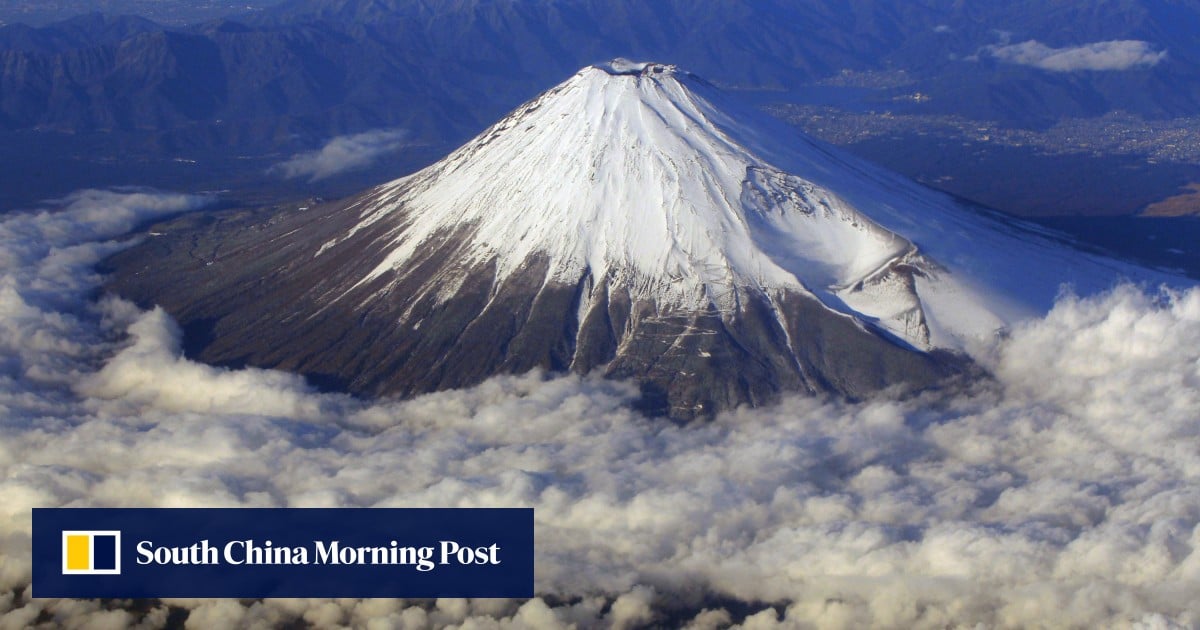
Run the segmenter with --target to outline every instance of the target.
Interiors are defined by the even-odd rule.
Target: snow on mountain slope
[[[1141,280],[1155,274],[1083,253],[980,213],[965,210],[949,198],[845,156],[737,104],[699,78],[670,65],[618,60],[586,69],[523,106],[436,165],[384,187],[360,208],[361,221],[344,235],[324,243],[320,256],[403,207],[387,258],[364,273],[356,287],[407,269],[416,254],[441,235],[470,226],[461,273],[478,264],[495,263],[497,287],[536,255],[548,257],[547,281],[574,283],[585,270],[630,288],[632,299],[653,298],[661,308],[737,310],[740,288],[770,293],[783,288],[811,293],[832,309],[874,324],[917,348],[963,349],[1024,317],[1046,310],[1065,281],[1084,293],[1106,288],[1123,275]],[[463,278],[443,277],[444,300]]]

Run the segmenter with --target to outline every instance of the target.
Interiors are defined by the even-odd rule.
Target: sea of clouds
[[[1174,628],[1200,625],[1200,288],[1174,293],[1126,287],[1089,299],[1064,297],[1045,319],[1026,323],[980,358],[996,376],[959,393],[856,403],[793,397],[774,407],[728,413],[709,423],[681,426],[629,410],[636,388],[600,379],[533,375],[494,378],[475,388],[374,404],[314,391],[296,376],[265,370],[227,370],[194,363],[181,355],[179,329],[165,313],[99,295],[94,263],[123,246],[116,239],[141,221],[202,206],[206,200],[182,195],[87,191],[41,211],[0,217],[0,629],[31,626],[88,628],[156,627],[185,618],[188,627],[270,627],[287,624],[384,628],[743,627],[1089,627]],[[150,603],[31,599],[30,508],[40,506],[533,506],[537,512],[536,600],[170,600]]]

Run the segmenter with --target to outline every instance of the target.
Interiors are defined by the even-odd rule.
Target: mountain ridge
[[[907,71],[915,89],[934,96],[920,109],[1029,124],[1065,115],[1095,115],[1120,108],[1156,118],[1200,112],[1200,91],[1194,90],[1200,47],[1180,29],[1200,23],[1200,4],[1190,1],[1166,8],[1131,2],[1106,22],[1086,5],[1054,8],[1030,3],[1017,13],[955,3],[892,6],[885,3],[773,2],[746,4],[732,1],[643,3],[626,0],[605,3],[588,1],[383,3],[355,1],[286,3],[255,15],[176,29],[125,18],[108,23],[84,17],[39,29],[17,26],[0,28],[6,102],[0,102],[0,125],[7,129],[62,128],[76,133],[103,128],[110,121],[165,131],[196,124],[228,124],[270,112],[292,129],[332,131],[404,124],[426,109],[442,124],[416,130],[442,141],[460,142],[509,109],[585,64],[619,55],[678,59],[720,85],[757,90],[788,89],[845,72]],[[1052,73],[978,56],[978,52],[997,41],[992,28],[1066,47],[1102,40],[1145,39],[1170,54],[1157,66],[1116,73]],[[180,69],[179,84],[225,80],[215,107],[176,111],[183,99],[165,79],[125,57],[118,64],[111,51],[150,31],[190,34],[188,49],[144,51],[147,61],[163,55],[191,56],[215,50],[216,65]],[[48,79],[40,76],[81,53],[91,60],[88,71]],[[43,109],[42,102],[63,98],[63,107]]]

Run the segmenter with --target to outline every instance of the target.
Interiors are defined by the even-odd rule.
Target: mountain
[[[15,24],[19,23],[40,26],[57,23],[91,13],[137,16],[163,24],[169,24],[181,26],[219,18],[234,14],[247,14],[281,2],[281,0],[0,0],[0,24],[8,23]]]
[[[1030,124],[1120,110],[1156,117],[1200,114],[1200,46],[1192,35],[1200,25],[1200,2],[1150,0],[994,3],[809,0],[660,0],[293,0],[251,16],[207,22],[186,28],[151,27],[143,21],[84,18],[35,29],[20,25],[0,29],[0,130],[47,128],[78,133],[116,128],[176,134],[194,142],[270,145],[297,133],[320,137],[378,126],[408,126],[428,140],[460,142],[509,109],[587,63],[622,55],[676,60],[724,87],[774,92],[787,101],[789,91],[812,82],[850,76],[886,77],[867,84],[883,107]],[[1168,53],[1159,63],[1115,72],[1056,72],[997,60],[982,52],[1008,38],[1066,48],[1113,40],[1139,40]],[[902,99],[915,91],[931,97],[918,107]]]
[[[0,30],[0,50],[51,54],[118,43],[143,33],[159,31],[163,28],[152,21],[132,16],[108,16],[98,13],[89,13],[58,22],[53,27],[37,28],[18,23]]]
[[[584,69],[526,104],[430,167],[342,202],[262,218],[192,219],[162,229],[147,244],[113,258],[113,289],[142,303],[160,303],[192,330],[199,357],[210,362],[280,367],[359,393],[409,395],[478,383],[489,376],[541,368],[633,379],[642,385],[647,409],[686,419],[745,403],[762,405],[787,390],[861,397],[891,386],[923,388],[970,367],[966,352],[1021,319],[1047,311],[1065,281],[1084,294],[1106,289],[1121,277],[1158,281],[1156,273],[1075,250],[1053,234],[982,212],[838,152],[740,103],[703,79],[670,65],[618,60]]]

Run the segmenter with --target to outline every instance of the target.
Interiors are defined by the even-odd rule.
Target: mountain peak
[[[879,228],[823,190],[777,170],[726,131],[735,124],[687,84],[660,78],[674,76],[674,66],[616,61],[601,73],[588,69],[522,107],[434,167],[394,184],[364,215],[354,233],[398,211],[412,214],[409,230],[393,241],[390,254],[359,281],[365,285],[381,278],[394,278],[436,234],[465,230],[463,274],[472,266],[495,264],[498,285],[538,257],[545,257],[549,281],[574,283],[581,274],[611,278],[630,288],[634,300],[654,299],[660,308],[684,309],[713,308],[725,313],[737,309],[741,289],[787,288],[804,291],[805,283],[844,284],[859,280],[911,247],[904,239]],[[803,278],[791,268],[801,259],[806,264]],[[820,241],[833,237],[836,248]]]
[[[1032,292],[999,274],[1003,292],[982,291],[954,267],[979,256],[996,258],[968,265],[970,276],[993,273],[978,268],[1002,263],[1009,269],[1024,268],[1056,249],[1037,236],[962,208],[945,197],[845,157],[793,130],[780,130],[712,87],[671,65],[618,59],[586,69],[521,107],[439,163],[386,186],[363,207],[357,226],[322,245],[319,256],[379,222],[403,221],[405,228],[387,239],[387,254],[342,294],[350,295],[359,287],[402,283],[425,247],[451,233],[459,234],[458,264],[439,278],[439,299],[450,299],[465,277],[483,266],[493,269],[497,288],[538,260],[546,269],[545,282],[576,284],[581,277],[604,278],[625,288],[634,301],[652,301],[660,311],[736,313],[750,293],[769,301],[782,290],[812,297],[834,312],[853,317],[910,347],[962,349],[1051,303],[1062,281],[1092,282],[1094,275],[1066,279],[1057,272],[1038,271],[1047,282]],[[973,232],[1008,244],[994,250],[979,247]]]
[[[520,108],[435,166],[391,185],[364,212],[350,236],[398,211],[410,216],[408,229],[391,243],[389,254],[354,285],[365,286],[384,278],[398,281],[419,251],[440,233],[463,233],[461,274],[481,265],[494,265],[498,286],[538,257],[546,261],[548,282],[576,282],[583,273],[627,286],[633,300],[653,300],[659,309],[737,311],[746,291],[765,294],[780,289],[816,294],[835,309],[848,310],[830,291],[857,284],[913,251],[910,241],[874,223],[828,190],[787,173],[755,153],[752,135],[739,134],[739,123],[711,101],[720,95],[704,82],[668,80],[691,76],[670,65],[619,60],[590,67]],[[913,347],[929,347],[929,331],[914,321],[915,299],[872,314]],[[333,239],[321,251],[332,251],[342,240]],[[442,278],[452,287],[462,279]]]
[[[673,65],[654,62],[635,62],[625,58],[616,58],[610,61],[590,66],[612,75],[642,76],[647,75],[671,75],[678,71],[677,67]]]

